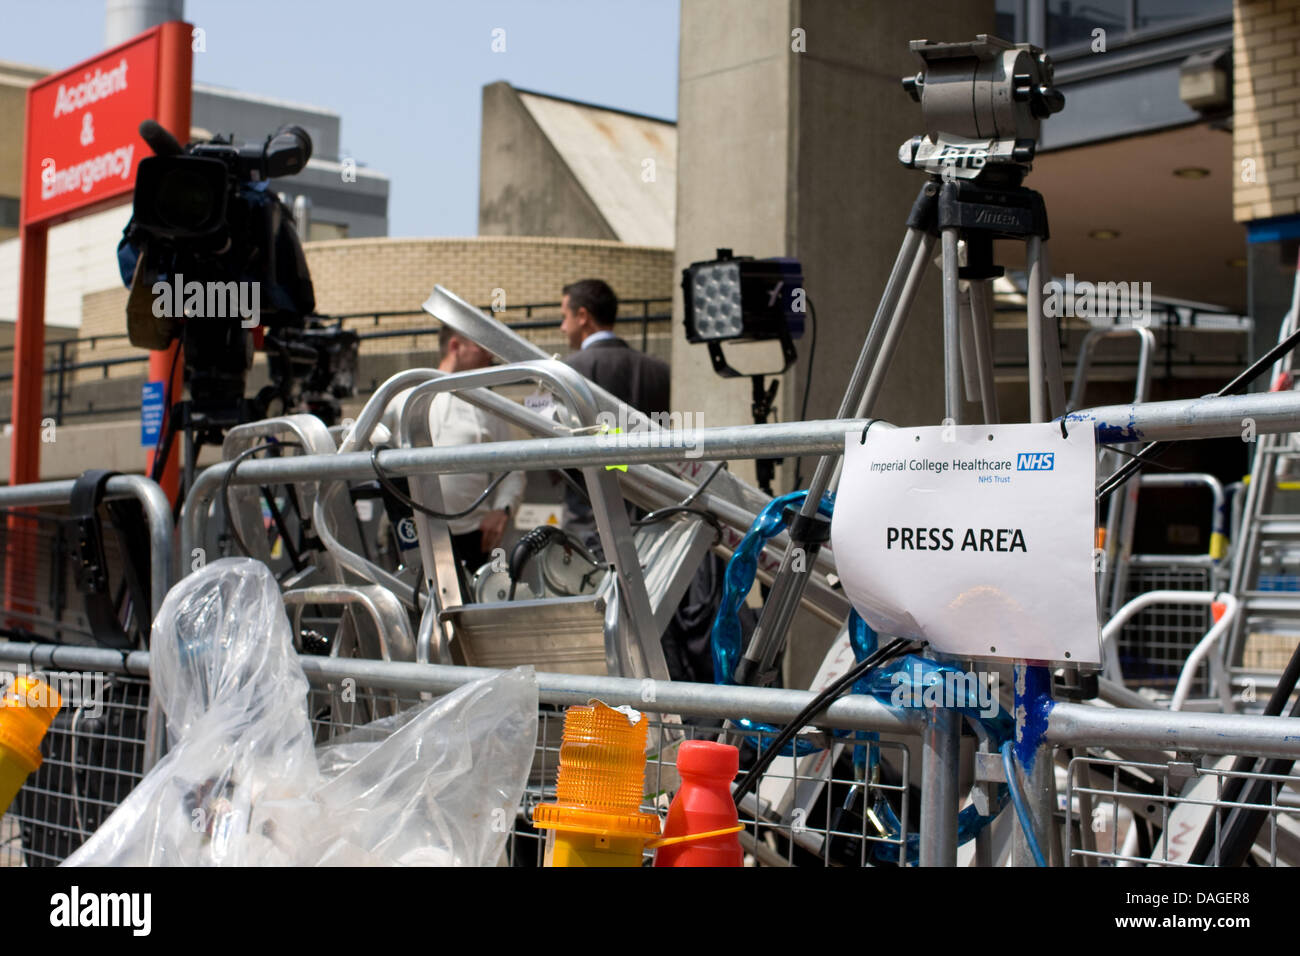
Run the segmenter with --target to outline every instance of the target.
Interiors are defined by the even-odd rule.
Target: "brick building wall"
[[[1242,222],[1300,213],[1300,0],[1234,0],[1233,78],[1234,88],[1234,156],[1236,171],[1233,194],[1234,220]]]
[[[326,315],[418,310],[438,282],[473,304],[503,303],[505,321],[524,318],[515,306],[559,301],[563,284],[581,278],[597,276],[607,280],[622,298],[671,298],[674,284],[672,250],[601,240],[510,237],[477,237],[438,239],[405,239],[385,238],[323,241],[304,245],[315,288],[318,311]],[[126,289],[112,288],[83,296],[81,338],[122,335],[125,331]],[[145,354],[122,339],[112,339],[92,345],[82,344],[73,362],[84,362]],[[435,335],[364,342],[362,355],[436,349]],[[436,326],[434,318],[422,312],[416,315],[384,318],[378,327],[369,319],[350,320],[346,325],[361,331]],[[557,331],[529,332],[543,347],[566,350]],[[144,372],[141,363],[110,367],[107,378],[140,377]],[[77,385],[105,377],[99,370],[77,373]],[[557,309],[535,313],[533,318],[559,318]],[[667,354],[667,341],[656,343],[655,352]],[[667,328],[660,324],[656,338],[667,338]]]
[[[34,81],[43,75],[43,71],[17,64],[0,62],[0,130],[5,130],[7,134],[0,138],[0,241],[16,235],[17,202],[21,194],[23,151],[23,131],[25,127],[25,109],[27,90]]]

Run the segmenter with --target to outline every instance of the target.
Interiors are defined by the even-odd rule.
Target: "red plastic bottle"
[[[738,816],[729,786],[738,772],[739,754],[737,747],[710,741],[683,741],[678,750],[677,767],[682,783],[671,803],[662,836],[666,839],[729,829],[733,832],[659,846],[653,863],[657,867],[738,867],[743,865],[744,855],[737,836]]]

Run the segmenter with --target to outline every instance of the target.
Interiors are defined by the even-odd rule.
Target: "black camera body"
[[[299,126],[284,127],[259,144],[236,144],[221,138],[182,147],[157,122],[145,121],[139,132],[156,154],[141,161],[137,176],[132,217],[118,251],[124,279],[132,290],[126,317],[132,345],[162,350],[178,339],[184,348],[185,382],[190,394],[189,420],[217,430],[283,412],[311,411],[332,425],[341,417],[338,399],[353,393],[357,346],[357,334],[327,326],[316,316],[313,285],[291,212],[269,187],[270,180],[300,172],[312,154],[311,138]],[[271,383],[250,400],[243,395],[255,348],[267,351]]]

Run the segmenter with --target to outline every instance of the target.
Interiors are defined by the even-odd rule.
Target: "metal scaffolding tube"
[[[558,705],[586,704],[595,696],[613,707],[625,704],[644,710],[651,701],[656,712],[722,719],[744,715],[764,722],[783,723],[797,716],[817,694],[806,691],[538,672],[539,698],[542,703]],[[382,687],[395,691],[447,693],[467,683],[503,674],[499,669],[356,659],[343,659],[305,655],[297,657],[310,682],[319,686],[351,678],[361,687]],[[60,645],[0,643],[0,661],[27,664],[32,667],[71,670],[96,670],[143,675],[149,672],[149,653],[141,651],[125,655],[108,649]],[[850,695],[833,702],[815,722],[821,727],[916,736],[923,732],[923,713],[894,709],[868,696]]]

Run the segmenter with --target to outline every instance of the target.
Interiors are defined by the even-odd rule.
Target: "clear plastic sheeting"
[[[156,619],[151,650],[151,683],[167,719],[170,751],[65,865],[494,865],[500,860],[527,779],[536,739],[538,692],[532,668],[520,668],[473,683],[393,717],[367,724],[316,750],[307,710],[308,681],[297,659],[278,585],[265,566],[248,558],[217,560],[170,590]]]

